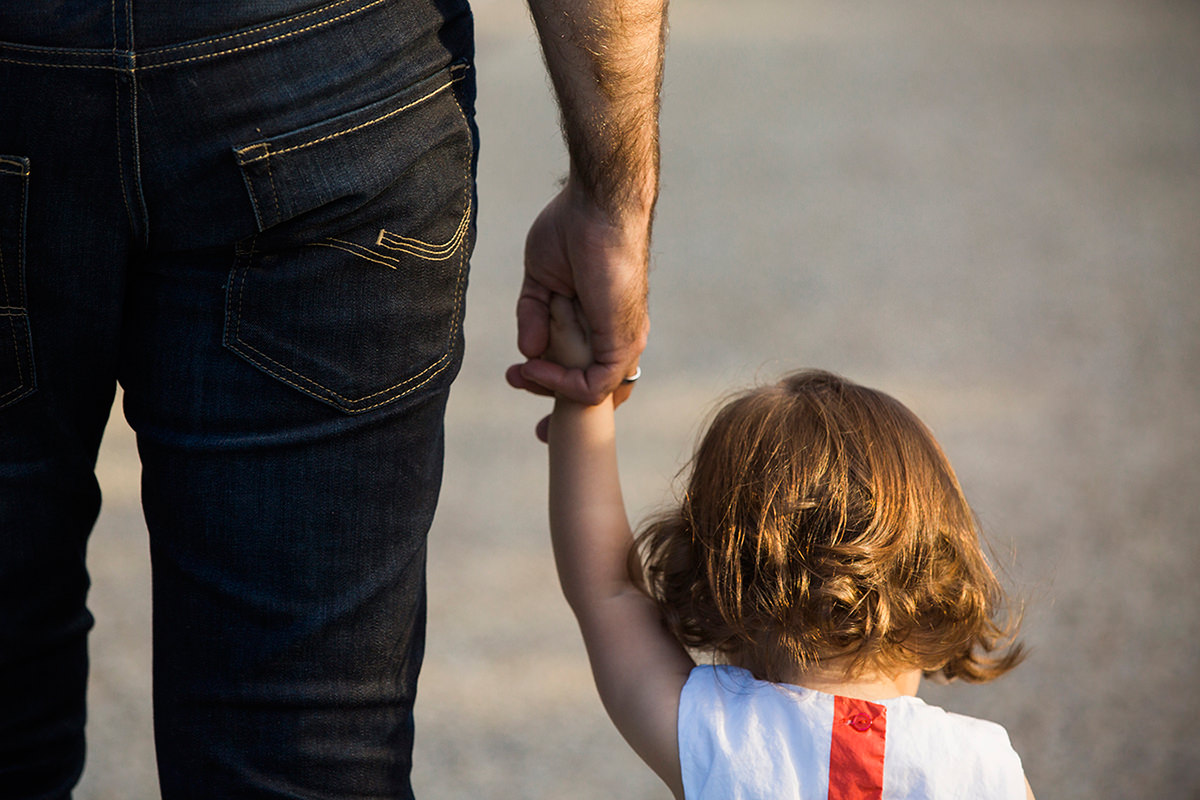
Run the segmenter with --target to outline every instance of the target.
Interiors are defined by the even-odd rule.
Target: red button
[[[860,732],[867,732],[872,726],[873,720],[869,715],[860,712],[851,716],[848,721],[851,727]]]

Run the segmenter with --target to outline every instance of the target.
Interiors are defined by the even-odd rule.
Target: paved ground
[[[626,488],[637,514],[663,500],[704,412],[725,389],[799,365],[824,366],[893,391],[937,431],[991,535],[1010,584],[1027,601],[1028,664],[992,687],[928,687],[927,699],[1007,724],[1040,798],[1200,798],[1200,625],[1200,132],[1200,6],[1178,0],[859,0],[679,0],[675,6],[664,118],[664,177],[653,286],[654,336],[635,402],[621,412]],[[419,711],[417,786],[425,800],[669,797],[610,729],[592,692],[581,647],[554,582],[544,524],[545,455],[530,433],[544,405],[506,390],[500,375],[513,356],[512,311],[523,231],[564,166],[532,38],[516,0],[479,3],[482,158],[480,237],[469,304],[469,356],[450,408],[447,488],[431,546],[431,640]],[[129,432],[114,425],[101,462],[107,501],[93,544],[95,630],[91,762],[78,796],[84,800],[156,798],[149,734],[146,545],[136,500],[137,466]]]

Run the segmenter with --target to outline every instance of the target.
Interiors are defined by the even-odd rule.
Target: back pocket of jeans
[[[268,374],[348,413],[362,412],[393,401],[433,382],[452,378],[461,359],[463,296],[474,227],[474,139],[459,95],[470,78],[468,65],[456,64],[384,100],[314,125],[234,149],[254,209],[259,234],[241,246],[228,286],[224,345]]]
[[[36,384],[33,364],[25,285],[25,231],[29,170],[29,160],[18,157],[0,155],[0,408],[13,404],[34,391]]]

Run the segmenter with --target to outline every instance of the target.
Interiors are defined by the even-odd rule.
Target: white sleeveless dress
[[[725,666],[698,666],[693,670],[681,694],[678,724],[679,749],[686,800],[1025,800],[1024,770],[1004,728],[994,723],[948,712],[912,696],[871,702],[835,696],[795,686],[758,681],[745,669]]]

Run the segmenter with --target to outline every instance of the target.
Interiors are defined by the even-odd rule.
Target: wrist
[[[566,180],[564,194],[569,204],[587,223],[606,227],[615,231],[635,232],[647,238],[653,221],[658,189],[657,173],[644,176],[617,190],[604,191],[599,187],[591,184],[573,165]]]
[[[596,405],[583,404],[562,396],[557,396],[547,429],[547,440],[550,446],[552,458],[561,458],[564,454],[575,450],[580,447],[586,447],[613,440],[615,436],[615,416],[611,396]]]
[[[580,402],[562,394],[556,394],[553,410],[554,415],[578,417],[595,416],[607,414],[612,414],[615,409],[613,396],[610,394],[599,402],[594,404]]]

